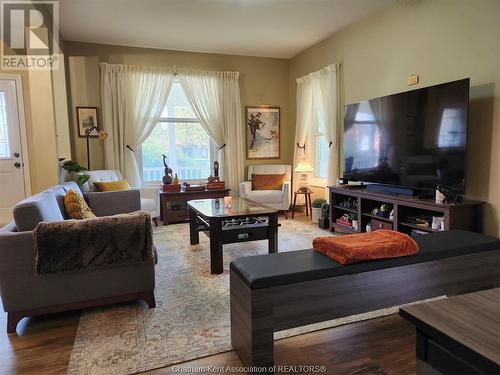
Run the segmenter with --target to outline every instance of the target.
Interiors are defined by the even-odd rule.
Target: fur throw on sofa
[[[92,218],[81,220],[67,220],[56,222],[40,222],[34,230],[35,248],[35,265],[37,274],[47,274],[72,271],[118,265],[124,265],[142,262],[153,257],[153,245],[151,219],[149,213],[141,211],[128,214],[121,214],[113,216]]]

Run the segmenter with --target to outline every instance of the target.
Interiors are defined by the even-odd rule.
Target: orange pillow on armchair
[[[286,174],[252,174],[252,190],[281,190],[284,182]]]

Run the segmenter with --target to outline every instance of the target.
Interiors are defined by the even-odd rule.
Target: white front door
[[[16,79],[0,79],[0,224],[4,224],[8,222],[12,219],[12,209],[15,204],[26,197],[26,191],[24,179],[24,174],[23,151],[21,145],[21,134],[19,110],[16,87]]]

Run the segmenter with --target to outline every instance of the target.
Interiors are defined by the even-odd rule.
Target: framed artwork
[[[252,107],[247,105],[245,120],[246,146],[246,155],[247,159],[280,159],[280,107],[258,106]]]
[[[86,138],[86,130],[95,126],[98,129],[93,129],[89,136],[90,137],[98,137],[98,131],[99,127],[98,118],[98,111],[97,107],[76,107],[77,116],[78,132],[79,137],[83,137]]]

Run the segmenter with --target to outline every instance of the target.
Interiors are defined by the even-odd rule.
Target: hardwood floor
[[[325,374],[344,375],[406,375],[415,373],[415,351],[414,328],[396,314],[394,315],[356,323],[280,340],[275,343],[275,360],[276,366],[284,365],[307,366],[327,366]],[[187,362],[177,365],[145,372],[150,375],[185,374],[196,374],[196,368],[212,366],[217,367],[242,366],[235,352],[224,353]],[[300,372],[307,375],[311,372]],[[183,368],[182,373],[178,368]]]
[[[344,375],[403,375],[415,373],[415,356],[414,327],[396,314],[389,316],[347,325],[280,340],[275,343],[275,353],[276,365],[291,365],[302,366],[311,365],[326,366],[326,374]],[[67,368],[79,319],[79,312],[72,312],[37,318],[25,319],[18,327],[19,336],[5,334],[5,313],[0,320],[0,374],[64,374]],[[242,366],[235,352],[232,351],[146,372],[146,374],[156,375],[179,374],[182,367],[182,374],[195,374],[197,367]]]
[[[345,375],[406,375],[415,373],[415,337],[414,327],[396,314],[386,317],[360,322],[277,341],[275,345],[275,365],[326,365],[326,374]],[[6,313],[0,313],[0,375],[9,374],[65,374],[67,368],[80,316],[80,312],[70,312],[35,318],[26,318],[18,324],[18,335],[6,333]],[[241,366],[235,352],[231,351],[160,369],[153,370],[146,373],[157,375],[182,373],[178,370],[181,366],[183,374],[195,374],[196,367],[217,366]],[[301,214],[297,220],[307,220]],[[193,371],[188,371],[191,366]]]

